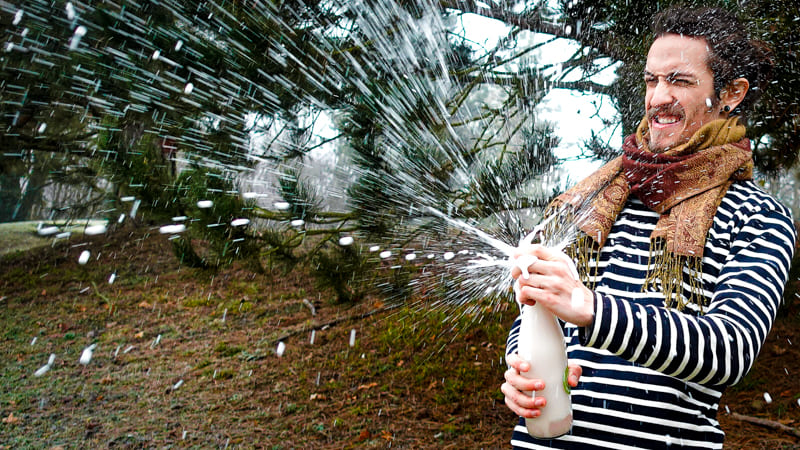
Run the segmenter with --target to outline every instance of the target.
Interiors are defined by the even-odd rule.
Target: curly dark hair
[[[727,86],[734,80],[742,77],[748,80],[750,87],[744,99],[732,113],[741,114],[753,106],[771,81],[774,67],[772,52],[764,42],[758,40],[750,39],[744,26],[731,11],[720,8],[703,8],[693,9],[682,7],[672,7],[661,12],[653,17],[652,30],[656,39],[665,34],[676,34],[706,39],[709,49],[708,65],[713,74],[715,94],[719,97],[721,90]]]

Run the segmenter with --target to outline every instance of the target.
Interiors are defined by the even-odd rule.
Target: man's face
[[[649,142],[650,150],[659,153],[687,142],[702,126],[720,117],[720,106],[713,89],[713,75],[707,63],[708,49],[705,39],[671,34],[666,34],[656,39],[648,53],[645,71],[646,92],[645,105],[650,133]]]

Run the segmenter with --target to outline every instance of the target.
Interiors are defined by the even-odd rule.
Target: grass
[[[416,448],[506,448],[515,419],[502,403],[502,351],[515,308],[502,309],[475,326],[470,316],[454,320],[439,310],[396,309],[360,320],[347,320],[316,332],[313,346],[310,342],[311,328],[336,319],[359,315],[380,307],[380,299],[368,299],[358,305],[338,305],[329,300],[333,294],[310,287],[308,274],[280,270],[256,276],[235,266],[215,273],[178,266],[164,237],[135,235],[89,241],[87,246],[101,256],[83,267],[77,264],[77,248],[59,247],[5,258],[0,266],[0,285],[5,299],[0,303],[0,419],[0,448],[263,448],[267,449]],[[722,401],[737,412],[800,422],[795,380],[781,386],[776,369],[800,360],[794,347],[779,355],[773,347],[788,337],[800,343],[794,322],[777,325],[774,340],[766,346],[754,375]],[[777,448],[787,443],[782,435],[732,423],[725,426],[729,436],[726,448],[752,448],[753,438]],[[763,395],[762,373],[773,374],[769,386],[775,402],[753,410],[752,402]],[[83,348],[92,343],[98,344],[89,366],[77,363]],[[291,331],[300,333],[284,341],[286,352],[278,357],[275,339]],[[32,375],[53,353],[57,361],[43,377]],[[312,316],[302,299],[315,301],[318,315]],[[120,283],[107,284],[108,273],[117,272]],[[350,330],[356,330],[355,346],[349,346]]]

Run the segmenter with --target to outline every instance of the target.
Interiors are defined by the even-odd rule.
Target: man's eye
[[[673,84],[681,86],[687,86],[692,84],[693,83],[689,80],[683,79],[673,79],[672,82]]]

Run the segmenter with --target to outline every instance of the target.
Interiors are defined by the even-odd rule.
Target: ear
[[[720,100],[722,107],[729,106],[731,111],[736,108],[743,100],[749,88],[749,81],[745,78],[738,78],[727,84],[729,85],[720,91]]]

